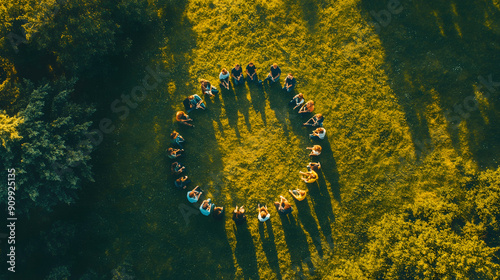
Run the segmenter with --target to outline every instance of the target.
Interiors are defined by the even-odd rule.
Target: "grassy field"
[[[432,2],[401,0],[401,7],[377,33],[372,23],[378,22],[370,13],[388,10],[387,1],[241,1],[230,1],[189,1],[172,10],[164,11],[166,39],[157,41],[148,65],[161,64],[171,75],[122,121],[116,121],[117,131],[107,136],[97,152],[95,164],[97,174],[94,194],[81,204],[86,211],[82,218],[98,234],[88,238],[81,262],[104,273],[121,266],[115,273],[131,271],[140,279],[278,279],[339,277],[348,264],[357,259],[367,241],[367,230],[385,213],[396,211],[403,205],[427,194],[445,192],[442,187],[459,184],[461,171],[498,167],[499,117],[498,92],[480,88],[479,76],[500,81],[499,1],[458,1]],[[175,111],[182,109],[182,100],[188,95],[199,93],[199,79],[204,78],[216,84],[221,67],[229,69],[237,62],[245,66],[253,60],[263,80],[270,65],[276,61],[284,73],[293,72],[298,81],[297,91],[316,102],[316,111],[325,115],[326,139],[321,141],[323,152],[319,159],[323,167],[318,183],[310,186],[307,200],[293,204],[295,211],[286,218],[278,215],[271,204],[282,194],[292,201],[288,188],[307,188],[298,177],[309,161],[307,147],[317,143],[307,138],[312,129],[301,126],[304,119],[286,105],[293,95],[282,92],[279,85],[259,87],[251,84],[225,91],[206,101],[207,110],[191,112],[196,128],[178,127],[174,121]],[[185,191],[175,190],[165,150],[170,146],[169,133],[177,129],[187,141],[184,162],[193,186],[200,185],[205,191],[203,196],[230,210],[236,205],[246,205],[249,225],[236,228],[228,215],[223,222],[199,214],[187,201]],[[272,209],[270,223],[258,223],[254,209],[258,203],[267,204]],[[470,96],[477,97],[478,106],[470,107]]]

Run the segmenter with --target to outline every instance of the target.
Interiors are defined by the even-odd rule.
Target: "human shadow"
[[[237,261],[243,271],[243,275],[244,279],[259,279],[259,271],[258,269],[256,252],[251,234],[248,229],[248,225],[246,223],[237,227],[233,225],[236,237],[236,248],[234,253]]]
[[[276,279],[282,279],[282,276],[280,272],[278,253],[276,248],[275,239],[273,231],[272,224],[270,220],[269,220],[264,223],[259,223],[259,230],[260,238],[262,242],[263,249],[267,259],[270,267],[276,275]],[[267,238],[266,235],[266,229],[267,227]]]
[[[219,93],[210,98],[205,98],[205,102],[207,106],[208,111],[210,115],[210,118],[216,122],[222,137],[225,137],[224,129],[221,120],[220,116],[221,114],[221,106],[222,106],[220,98],[220,91]]]
[[[251,132],[251,126],[249,112],[250,102],[247,97],[247,89],[244,83],[244,85],[243,85],[237,86],[236,85],[234,90],[236,98],[236,102],[235,104],[238,109],[238,110],[244,117],[245,123],[249,132]]]
[[[235,92],[231,87],[229,90],[222,90],[221,89],[220,94],[224,102],[224,107],[227,119],[230,127],[234,128],[236,135],[238,139],[240,138],[240,134],[238,128],[238,110],[236,97]]]
[[[326,137],[322,140],[313,140],[314,144],[319,144],[322,148],[321,154],[318,159],[321,164],[321,171],[319,175],[324,175],[320,176],[318,182],[320,183],[320,187],[326,187],[326,182],[330,183],[330,186],[334,199],[341,203],[341,196],[339,180],[339,173],[337,167],[336,162],[333,155],[333,151],[328,136],[324,136]]]
[[[427,108],[438,105],[441,114],[447,121],[447,133],[451,138],[453,147],[461,155],[463,150],[469,150],[473,159],[483,167],[498,166],[496,156],[500,152],[498,128],[500,124],[499,110],[498,86],[494,86],[487,76],[492,75],[494,83],[500,81],[500,74],[498,67],[500,60],[499,51],[500,31],[490,28],[491,24],[497,24],[500,17],[500,10],[493,2],[484,0],[472,1],[423,2],[419,1],[401,1],[402,11],[398,14],[392,14],[389,19],[380,18],[380,10],[387,9],[387,1],[362,0],[360,5],[366,11],[363,15],[366,21],[377,21],[382,26],[377,34],[385,50],[385,71],[389,77],[389,81],[398,101],[405,113],[417,156],[424,156],[438,144],[439,138],[433,139],[430,134],[427,119],[436,117],[429,115]],[[476,105],[474,97],[489,95],[483,105]],[[481,88],[477,94],[477,86]],[[458,130],[458,123],[462,128]]]
[[[309,234],[312,239],[318,253],[321,258],[323,255],[323,250],[319,230],[315,220],[311,213],[311,210],[308,203],[307,198],[302,201],[296,201],[295,205],[296,205],[298,211],[297,217],[304,227],[304,228]]]
[[[288,118],[288,109],[286,105],[287,101],[287,96],[285,99],[285,94],[282,90],[279,81],[273,84],[269,84],[269,86],[267,82],[264,82],[264,90],[266,94],[266,97],[269,102],[270,107],[274,112],[276,118],[281,125],[285,136],[288,138],[289,134],[287,122]]]
[[[267,124],[266,116],[265,111],[266,102],[266,98],[263,86],[251,85],[249,85],[252,106],[255,111],[256,112],[260,113],[264,126],[268,125]]]
[[[283,228],[286,243],[290,254],[292,269],[297,270],[300,275],[303,275],[302,263],[306,263],[309,269],[309,273],[313,276],[315,269],[313,264],[312,264],[306,235],[296,220],[292,213],[287,215],[279,214]]]

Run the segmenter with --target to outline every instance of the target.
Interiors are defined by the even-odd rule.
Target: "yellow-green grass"
[[[96,196],[96,218],[90,223],[101,229],[104,242],[95,251],[102,261],[100,268],[105,271],[130,262],[139,279],[242,279],[279,279],[336,277],[360,255],[367,241],[367,230],[386,213],[396,212],[406,203],[429,192],[444,193],[443,186],[458,185],[462,171],[497,166],[498,144],[498,105],[492,101],[497,94],[484,99],[484,90],[477,90],[479,75],[495,74],[499,47],[490,37],[499,38],[498,2],[424,4],[419,1],[401,1],[403,12],[393,15],[389,24],[375,33],[370,12],[387,9],[386,1],[308,1],[190,1],[173,10],[163,11],[167,16],[165,41],[157,47],[163,55],[150,62],[162,64],[172,75],[144,100],[106,141],[100,160],[97,180],[103,186]],[[236,62],[245,66],[250,60],[256,64],[260,79],[264,79],[270,65],[277,61],[283,72],[282,83],[287,72],[293,72],[298,81],[297,91],[316,102],[316,111],[325,115],[326,139],[319,142],[307,139],[312,129],[302,127],[303,120],[286,105],[293,96],[280,90],[280,85],[259,87],[250,84],[206,98],[207,110],[191,112],[196,128],[179,127],[174,121],[175,111],[183,109],[182,101],[188,94],[200,94],[199,79],[204,78],[218,85],[218,75],[222,66],[230,70]],[[185,192],[175,189],[165,151],[170,146],[169,135],[174,128],[186,138],[184,163],[193,182],[189,188],[199,185],[205,190],[202,198],[210,198],[229,212],[223,222],[192,212]],[[309,161],[307,147],[320,143],[324,149],[319,159],[323,166],[318,183],[307,187],[298,177]],[[478,96],[479,106],[454,129],[444,116],[445,112],[469,96]],[[280,217],[272,205],[282,194],[292,201],[287,189],[309,188],[308,200],[293,203],[294,211],[288,218]],[[236,228],[229,213],[235,205],[246,205],[248,225]],[[257,222],[256,207],[258,203],[268,204],[272,220],[265,224]],[[187,224],[181,212],[190,215]]]

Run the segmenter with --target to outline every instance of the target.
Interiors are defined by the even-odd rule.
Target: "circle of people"
[[[306,102],[302,93],[297,93],[288,104],[295,110],[299,108],[298,113],[305,117],[310,117],[303,125],[317,128],[308,137],[318,140],[324,139],[326,131],[323,127],[324,118],[321,113],[312,115],[314,108],[314,102],[310,100]],[[176,121],[180,124],[185,126],[194,127],[193,120],[186,114],[192,111],[198,109],[206,110],[206,106],[203,100],[197,93],[186,98],[183,102],[186,112],[179,110],[176,114]],[[277,63],[273,63],[267,76],[264,81],[258,79],[256,67],[251,61],[246,67],[246,81],[261,87],[265,81],[271,84],[278,83],[281,75],[281,70]],[[230,90],[230,75],[232,78],[234,86],[244,85],[245,81],[241,65],[236,64],[230,74],[224,67],[219,75],[220,84],[219,85],[221,89]],[[191,180],[185,175],[186,167],[177,161],[171,163],[171,172],[176,178],[174,182],[175,187],[179,189],[186,189]],[[169,147],[167,151],[168,157],[174,160],[182,156],[184,151],[183,144],[185,140],[179,133],[174,130],[170,135],[172,143],[176,148]],[[212,214],[215,219],[221,219],[224,215],[224,207],[216,206],[210,198],[203,200],[199,207],[200,212],[206,216]],[[321,167],[320,162],[310,161],[307,166],[307,172],[298,171],[302,181],[309,184],[317,181],[318,175],[317,173]],[[290,214],[293,210],[291,205],[285,197],[280,196],[280,200],[274,202],[277,212],[284,215]],[[209,98],[220,92],[218,89],[205,79],[200,79],[202,94]],[[245,207],[243,206],[235,207],[232,218],[236,224],[246,223]],[[191,203],[197,203],[203,192],[199,185],[187,192],[187,200]],[[265,222],[270,219],[271,215],[266,205],[262,205],[258,204],[257,211],[257,217],[260,222]],[[291,92],[295,89],[296,81],[292,73],[288,73],[282,89],[287,92]],[[305,200],[307,194],[306,190],[297,189],[289,191],[293,198],[299,201]],[[317,158],[321,153],[322,148],[319,144],[312,147],[306,147],[312,152],[308,153],[312,160]]]

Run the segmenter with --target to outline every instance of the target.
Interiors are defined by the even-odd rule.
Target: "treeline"
[[[84,183],[93,181],[91,157],[94,148],[89,140],[95,106],[86,100],[92,83],[101,76],[117,68],[117,61],[127,60],[139,34],[147,34],[160,28],[159,22],[166,19],[166,14],[175,1],[165,0],[150,1],[142,0],[121,0],[117,1],[91,0],[76,1],[66,0],[4,0],[0,5],[0,168],[7,179],[7,169],[15,168],[16,180],[16,217],[23,217],[20,228],[31,232],[17,249],[17,254],[25,257],[18,258],[17,267],[26,267],[30,261],[35,262],[37,257],[45,259],[51,266],[42,268],[35,274],[42,279],[65,279],[70,277],[75,258],[66,254],[78,237],[78,224],[67,221],[59,221],[51,216],[55,208],[75,204]],[[0,191],[0,204],[7,208],[7,180],[2,180]],[[91,271],[81,273],[83,279],[97,279],[97,273]],[[45,223],[33,220],[35,216],[44,218]],[[22,277],[23,271],[13,276]],[[2,251],[3,258],[7,255]]]

